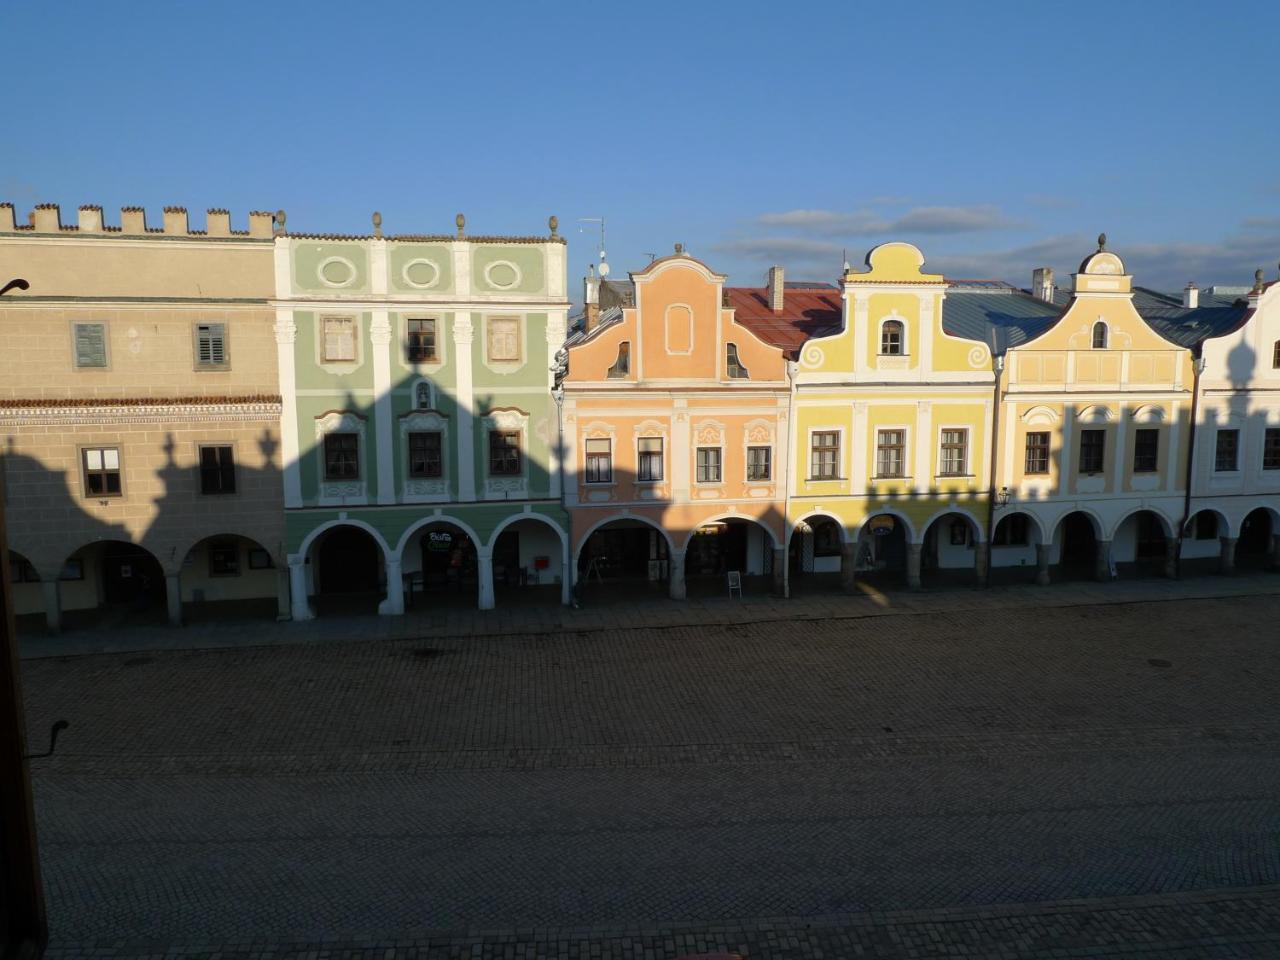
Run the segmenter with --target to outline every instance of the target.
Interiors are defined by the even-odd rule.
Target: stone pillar
[[[1172,537],[1166,540],[1163,575],[1167,578],[1172,579],[1177,579],[1178,575],[1178,541]]]
[[[288,562],[292,620],[297,621],[306,621],[314,618],[314,613],[311,608],[309,602],[306,573],[305,556],[299,555],[289,555]]]
[[[478,608],[482,610],[489,610],[495,608],[495,602],[492,557],[491,551],[485,550],[477,550],[477,561],[479,581],[479,595]]]
[[[45,617],[48,631],[55,634],[61,631],[60,585],[56,573],[53,578],[41,579],[41,587]]]
[[[1035,579],[1036,585],[1045,586],[1050,585],[1050,576],[1049,569],[1052,544],[1035,544],[1037,570]]]
[[[1271,570],[1280,569],[1280,533],[1272,536],[1271,548],[1268,555],[1267,567]]]
[[[976,580],[980,586],[985,586],[989,583],[990,567],[990,543],[985,541],[974,543],[974,569]]]
[[[1237,540],[1239,538],[1231,537],[1221,537],[1220,569],[1220,573],[1224,575],[1233,575],[1235,572],[1235,559]]]
[[[910,543],[907,547],[907,585],[910,590],[921,590],[921,566],[922,544]]]
[[[840,582],[842,590],[847,593],[856,593],[856,570],[857,542],[852,543],[842,543],[841,550]]]
[[[789,595],[789,583],[787,557],[787,549],[782,547],[774,547],[773,552],[773,569],[772,574],[774,594],[786,599]]]
[[[173,626],[182,626],[182,605],[180,573],[174,573],[166,575],[166,599],[169,624]]]
[[[675,600],[682,600],[686,598],[685,569],[685,560],[683,551],[677,553],[673,553],[669,561],[669,598]]]
[[[1098,540],[1096,547],[1094,578],[1100,582],[1106,582],[1112,580],[1111,569],[1111,540]]]
[[[386,597],[379,605],[379,613],[383,615],[401,615],[405,612],[403,580],[401,573],[401,560],[397,557],[385,560],[386,582]]]
[[[291,615],[290,586],[289,571],[287,567],[277,567],[277,621],[286,621],[290,619]]]
[[[576,566],[573,561],[571,546],[566,542],[562,548],[561,603],[566,606],[570,606],[573,601],[573,589]]]

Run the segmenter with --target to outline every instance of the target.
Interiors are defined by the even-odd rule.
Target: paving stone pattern
[[[713,624],[560,633],[28,659],[23,667],[34,748],[57,717],[72,721],[57,754],[34,769],[56,957],[160,955],[243,957],[676,957],[679,953],[732,948],[752,957],[937,956],[1280,956],[1280,647],[1276,622],[1280,598],[1272,594],[1224,599],[922,612],[828,621]]]

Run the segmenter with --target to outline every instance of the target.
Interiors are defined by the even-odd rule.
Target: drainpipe
[[[1184,511],[1177,538],[1177,552],[1175,564],[1175,576],[1180,579],[1182,551],[1183,543],[1191,515],[1192,499],[1192,484],[1194,473],[1196,428],[1201,375],[1207,363],[1201,354],[1202,344],[1193,349],[1193,388],[1188,439],[1188,452],[1185,476]]]
[[[1002,376],[1005,365],[1005,358],[1002,354],[993,356],[994,386],[994,400],[991,421],[987,523],[986,521],[987,579],[988,583],[991,575],[991,544],[993,539],[995,520],[995,506],[997,475]]]
[[[783,518],[782,517],[784,570],[783,574],[784,598],[790,599],[790,546],[792,531],[789,519],[790,515],[790,492],[792,488],[793,480],[790,473],[797,441],[795,417],[795,374],[797,366],[796,361],[787,360],[785,369],[788,385],[788,445],[783,463],[784,477]],[[841,539],[842,548],[847,531],[843,531]]]

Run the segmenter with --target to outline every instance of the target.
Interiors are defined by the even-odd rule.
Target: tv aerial
[[[587,217],[578,219],[579,223],[598,223],[600,236],[599,243],[599,262],[598,273],[601,278],[607,277],[609,273],[609,266],[607,262],[606,245],[606,223],[604,217]],[[580,226],[579,233],[585,232],[586,228]]]

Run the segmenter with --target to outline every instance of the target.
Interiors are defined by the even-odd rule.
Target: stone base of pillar
[[[1223,575],[1233,575],[1235,572],[1235,558],[1237,542],[1238,538],[1230,537],[1221,537],[1220,572]]]
[[[282,567],[278,569],[277,582],[277,622],[291,619],[290,579],[287,567]]]
[[[922,544],[908,544],[907,563],[907,585],[909,590],[918,590],[922,588],[921,571]]]
[[[789,592],[787,554],[786,548],[776,547],[773,550],[773,564],[772,575],[773,591],[776,596],[787,599]]]
[[[846,543],[841,546],[840,582],[842,590],[846,593],[856,593],[856,557],[857,545],[853,543]]]
[[[61,628],[60,587],[59,581],[55,578],[42,580],[41,586],[47,631],[53,633],[59,633]]]
[[[990,545],[987,541],[974,544],[974,572],[978,585],[984,587],[988,584],[990,573]]]
[[[493,576],[492,554],[477,552],[477,565],[479,577],[479,594],[478,609],[483,610],[495,609],[495,598]]]
[[[1094,577],[1098,582],[1107,582],[1114,579],[1111,568],[1111,542],[1107,540],[1097,540]]]
[[[182,626],[182,606],[180,574],[168,574],[166,578],[166,600],[168,621],[171,626]]]
[[[1179,548],[1178,541],[1170,539],[1166,543],[1166,548],[1163,573],[1166,578],[1171,579],[1178,579],[1178,564]]]
[[[669,564],[669,597],[673,600],[682,600],[686,598],[686,589],[683,557],[677,559],[673,557]]]
[[[1035,580],[1037,585],[1046,586],[1051,583],[1049,570],[1051,550],[1051,544],[1037,544],[1035,548],[1037,569]]]
[[[288,562],[289,572],[291,611],[291,618],[295,621],[306,621],[314,618],[314,612],[310,607],[308,594],[305,559],[300,557],[290,557]]]

